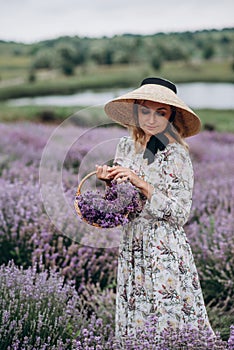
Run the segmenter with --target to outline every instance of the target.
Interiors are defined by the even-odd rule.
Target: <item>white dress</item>
[[[123,227],[119,250],[118,267],[115,330],[117,338],[121,340],[127,335],[135,336],[138,327],[144,327],[144,322],[152,315],[156,316],[158,334],[169,326],[181,328],[185,325],[190,324],[196,328],[202,327],[211,329],[207,314],[195,264],[190,246],[187,240],[183,227],[189,217],[192,201],[193,179],[193,170],[189,154],[180,143],[169,143],[164,150],[157,153],[154,162],[148,165],[147,160],[143,159],[143,152],[136,154],[133,140],[129,137],[123,137],[118,144],[115,159],[118,164],[133,170],[154,186],[154,191],[150,201],[147,201],[141,214],[131,222]]]

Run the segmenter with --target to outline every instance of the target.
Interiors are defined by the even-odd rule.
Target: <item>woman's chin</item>
[[[146,134],[151,136],[159,132],[158,130],[154,128],[155,129],[146,129],[145,132]]]

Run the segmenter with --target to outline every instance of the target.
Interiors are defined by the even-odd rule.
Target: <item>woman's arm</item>
[[[193,177],[193,168],[188,154],[184,150],[170,155],[162,168],[162,172],[160,172],[161,181],[156,183],[152,182],[154,188],[150,200],[148,199],[145,205],[146,212],[153,217],[162,219],[178,226],[183,226],[186,222],[188,220],[192,203]]]

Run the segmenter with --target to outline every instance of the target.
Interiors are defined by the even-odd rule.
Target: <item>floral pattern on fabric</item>
[[[143,159],[143,152],[136,154],[133,140],[129,137],[123,137],[120,141],[116,151],[115,162],[122,166],[130,168],[154,186],[154,190],[151,199],[147,201],[141,214],[123,228],[119,250],[118,267],[118,276],[116,306],[116,337],[121,340],[127,335],[134,335],[139,327],[143,327],[145,322],[151,316],[157,316],[157,324],[158,334],[169,326],[181,328],[189,323],[196,328],[200,327],[211,328],[208,318],[198,276],[191,249],[185,233],[183,227],[189,217],[192,201],[193,179],[193,169],[189,154],[180,143],[168,144],[164,150],[156,154],[154,162],[148,166],[147,160]]]

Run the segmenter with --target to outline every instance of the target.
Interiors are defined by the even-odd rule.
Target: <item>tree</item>
[[[73,46],[69,44],[62,43],[58,45],[57,45],[56,49],[57,63],[58,66],[62,71],[65,75],[74,75],[76,56],[76,51]]]
[[[110,65],[113,64],[113,52],[110,48],[106,48],[106,50],[104,52],[104,64]]]
[[[231,65],[233,72],[234,70],[234,60],[233,58],[232,65]]]
[[[157,53],[154,53],[151,59],[151,66],[156,70],[160,70],[162,65],[162,58],[160,54],[156,52]]]
[[[214,46],[210,44],[209,44],[204,48],[203,53],[203,58],[207,60],[211,59],[214,56],[215,52]]]
[[[170,42],[166,43],[162,43],[158,46],[159,52],[160,50],[161,55],[165,60],[170,61],[187,60],[189,56],[188,52],[186,50],[185,45],[181,45],[174,40],[174,42],[172,43]]]
[[[29,70],[28,79],[28,80],[30,83],[34,83],[36,81],[36,77],[35,68],[34,70],[33,68]]]
[[[54,63],[53,55],[52,50],[47,49],[43,49],[40,51],[38,51],[32,63],[33,68],[38,69],[49,69],[53,67]]]

